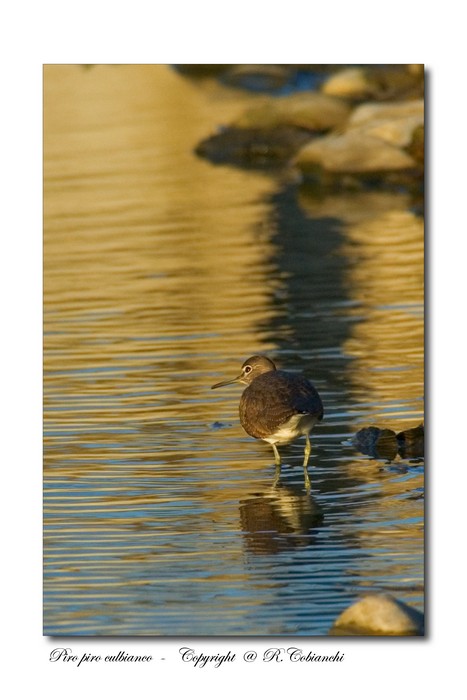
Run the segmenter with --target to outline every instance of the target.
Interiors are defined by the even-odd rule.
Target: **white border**
[[[272,699],[296,692],[365,698],[413,697],[447,687],[463,687],[460,631],[463,625],[464,553],[463,514],[466,469],[462,455],[464,393],[464,281],[466,225],[461,207],[464,201],[464,113],[464,22],[460,3],[447,2],[435,9],[399,1],[384,5],[371,2],[334,2],[320,8],[293,1],[285,4],[240,2],[224,5],[217,2],[175,3],[169,8],[147,2],[124,4],[86,1],[79,3],[48,2],[11,4],[3,12],[3,27],[7,40],[2,49],[2,187],[4,219],[1,260],[2,339],[3,527],[2,595],[4,614],[2,642],[3,684],[15,698],[43,691],[50,698],[163,696],[177,697],[182,691],[201,698],[250,696],[259,690]],[[200,669],[180,662],[177,649],[189,640],[61,640],[78,652],[111,653],[122,649],[166,659],[147,667],[97,665],[79,669],[48,663],[49,651],[62,642],[42,638],[41,585],[41,358],[42,63],[204,63],[314,62],[321,63],[389,63],[424,62],[428,70],[428,192],[427,221],[428,303],[429,484],[428,591],[429,635],[427,640],[301,640],[306,650],[343,649],[347,659],[340,666],[246,664]],[[196,640],[196,647],[210,653],[255,648],[258,652],[271,645],[269,640],[218,640]]]

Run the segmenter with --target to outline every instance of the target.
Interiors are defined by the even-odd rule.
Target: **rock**
[[[411,100],[406,102],[385,104],[375,103],[366,103],[356,108],[348,119],[342,133],[333,133],[316,139],[305,145],[298,153],[295,162],[304,175],[319,173],[320,169],[325,173],[336,174],[355,174],[359,175],[413,170],[417,170],[417,162],[404,148],[408,147],[413,141],[414,132],[423,125],[424,113],[423,100]]]
[[[402,65],[384,66],[373,66],[369,67],[369,73],[371,81],[376,85],[376,89],[373,95],[374,99],[383,100],[406,99],[423,97],[424,91],[424,64],[400,64]]]
[[[346,68],[333,75],[323,83],[322,90],[324,94],[346,98],[359,99],[368,97],[374,93],[376,89],[376,85],[370,79],[366,70],[362,68]]]
[[[295,160],[295,164],[304,174],[314,173],[318,167],[332,174],[354,174],[377,173],[414,168],[416,164],[412,157],[399,148],[385,142],[378,137],[357,131],[353,131],[340,135],[334,134],[317,139],[305,145],[299,152]]]
[[[340,99],[314,92],[297,94],[265,100],[248,110],[235,122],[234,126],[241,128],[274,128],[278,126],[287,125],[306,129],[312,132],[322,132],[337,128],[343,125],[349,116],[351,109],[347,103]]]
[[[389,144],[400,147],[406,147],[411,143],[415,130],[424,124],[424,104],[422,100],[414,100],[397,103],[365,103],[354,110],[347,123],[347,131],[355,130],[376,137]]]
[[[424,614],[387,594],[380,594],[368,594],[345,610],[336,620],[329,634],[334,635],[355,635],[408,636],[422,636],[424,632]]]
[[[310,137],[310,133],[300,129],[285,125],[269,129],[253,129],[228,128],[202,141],[195,150],[196,154],[216,163],[231,163],[247,167],[275,167],[285,164]]]
[[[399,445],[399,451],[402,458],[420,458],[424,457],[424,425],[421,424],[415,428],[409,429],[398,433],[396,437]]]
[[[372,65],[343,68],[327,79],[323,84],[321,89],[325,94],[337,96],[356,101],[357,100],[368,99],[385,100],[415,97],[422,97],[424,90],[424,66],[415,64],[405,65],[401,64],[397,66],[378,66]]]
[[[399,446],[395,432],[388,429],[381,429],[374,426],[362,429],[357,432],[353,440],[353,444],[364,454],[371,456],[378,459],[383,459],[392,460],[398,455]]]
[[[422,424],[414,428],[408,429],[397,434],[393,430],[387,429],[382,429],[375,426],[363,428],[357,432],[352,440],[352,444],[361,452],[374,458],[392,460],[399,454],[403,459],[410,458],[423,458],[424,454],[424,426]]]

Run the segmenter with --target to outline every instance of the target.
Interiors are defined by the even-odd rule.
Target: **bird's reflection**
[[[248,551],[257,554],[273,554],[298,548],[307,547],[314,542],[316,535],[315,528],[323,522],[324,518],[322,510],[311,494],[306,494],[300,486],[294,487],[280,483],[259,493],[253,493],[240,502],[240,516],[245,545]]]

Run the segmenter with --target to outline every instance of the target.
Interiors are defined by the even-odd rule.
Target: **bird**
[[[239,407],[240,422],[246,433],[255,438],[269,443],[273,447],[276,469],[274,485],[278,483],[281,471],[281,460],[277,445],[285,445],[304,435],[306,439],[303,466],[306,492],[311,491],[311,484],[307,468],[311,447],[309,434],[316,423],[322,420],[324,413],[323,404],[318,392],[310,381],[302,375],[278,369],[272,360],[263,355],[254,355],[243,363],[240,374],[235,378],[218,382],[210,388],[214,389],[238,382],[246,385],[241,397]]]

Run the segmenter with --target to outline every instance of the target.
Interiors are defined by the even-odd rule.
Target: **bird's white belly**
[[[276,444],[283,445],[291,442],[298,437],[309,433],[317,421],[317,417],[308,415],[298,414],[291,417],[288,422],[283,425],[273,434],[263,438],[263,440],[271,444]]]

